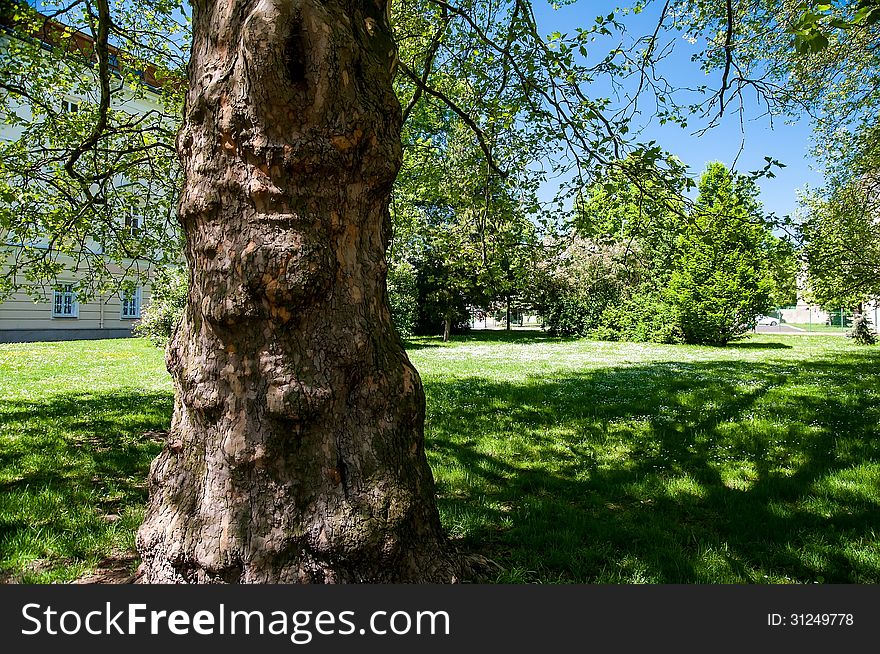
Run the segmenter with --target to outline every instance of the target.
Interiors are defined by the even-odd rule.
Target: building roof
[[[19,8],[27,10],[25,15],[19,16],[11,13],[10,8],[0,12],[0,30],[14,37],[35,39],[47,50],[57,49],[81,56],[94,65],[98,64],[95,49],[94,38],[51,17],[19,4]],[[159,93],[168,80],[162,76],[158,68],[150,63],[141,69],[136,67],[138,60],[126,51],[109,44],[109,67],[113,73],[120,76],[124,73],[129,75],[134,74],[151,91]],[[15,8],[15,2],[10,7]]]

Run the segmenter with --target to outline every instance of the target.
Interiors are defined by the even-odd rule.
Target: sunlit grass
[[[760,336],[722,348],[591,342],[493,334],[469,336],[447,345],[428,339],[416,341],[410,355],[422,373],[428,397],[428,452],[437,480],[444,523],[454,536],[502,564],[504,582],[755,583],[880,582],[880,559],[875,531],[880,523],[880,443],[877,438],[880,421],[880,350],[858,347],[839,337]]]
[[[104,559],[134,550],[134,532],[142,519],[146,496],[146,471],[161,445],[144,433],[167,428],[171,405],[171,385],[162,363],[162,353],[141,340],[118,340],[10,345],[0,345],[0,574],[22,582],[68,581],[93,569]]]
[[[724,348],[594,342],[495,332],[462,337],[446,345],[433,338],[410,342],[409,353],[422,374],[427,396],[427,450],[435,474],[443,525],[458,545],[487,555],[504,568],[497,581],[512,583],[791,583],[836,582],[880,583],[880,348],[858,348],[848,339],[831,336],[761,336]],[[171,386],[160,351],[141,340],[0,345],[0,576],[27,582],[69,581],[95,568],[104,558],[133,550],[134,533],[144,513],[146,473],[160,445],[145,433],[167,429],[171,412]]]

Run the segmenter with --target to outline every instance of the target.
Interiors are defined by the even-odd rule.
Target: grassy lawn
[[[103,561],[134,551],[134,533],[142,518],[146,495],[146,472],[162,445],[144,433],[168,428],[172,398],[170,378],[164,370],[162,352],[142,339],[0,345],[0,574],[22,582],[66,581],[80,576]]]
[[[434,339],[416,339],[409,353],[422,374],[428,399],[427,452],[436,476],[443,524],[461,546],[484,553],[504,567],[498,582],[673,583],[880,582],[880,348],[860,348],[840,337],[765,335],[723,348],[607,343],[547,338],[538,333],[489,332],[443,344]],[[32,583],[73,579],[110,557],[130,552],[146,494],[143,481],[159,443],[143,433],[168,428],[172,395],[160,352],[142,340],[0,346],[0,574]]]

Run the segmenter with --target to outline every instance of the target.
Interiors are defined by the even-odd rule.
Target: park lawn
[[[861,348],[841,337],[765,335],[720,348],[596,342],[549,338],[538,333],[489,332],[460,338],[446,345],[435,339],[413,339],[408,351],[422,374],[427,397],[426,448],[436,479],[442,522],[459,548],[484,554],[502,566],[494,581],[513,583],[737,583],[880,582],[880,348]],[[167,429],[171,411],[171,388],[159,351],[140,339],[0,346],[0,574],[26,583],[76,579],[109,558],[130,554],[146,497],[144,478],[160,445],[151,433]]]
[[[168,429],[172,403],[171,379],[164,369],[162,352],[141,338],[55,343],[0,344],[0,576],[23,582],[71,581],[110,559],[131,558],[135,532],[142,519],[146,496],[146,476],[151,461],[162,448],[158,438],[147,433]]]

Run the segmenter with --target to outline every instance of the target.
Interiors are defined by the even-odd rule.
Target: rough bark
[[[400,108],[391,87],[397,57],[383,0],[194,0],[194,37],[186,111],[177,147],[187,175],[179,207],[192,281],[185,316],[166,353],[177,392],[169,441],[151,468],[149,507],[137,537],[144,582],[450,582],[462,574],[457,561],[447,553],[435,503],[434,485],[423,447],[424,397],[419,376],[408,360],[393,327],[385,291],[389,191],[400,164]]]

